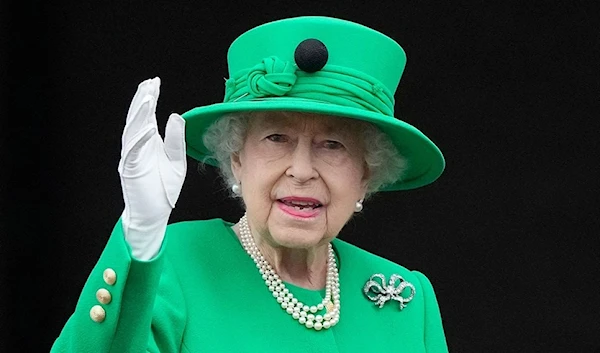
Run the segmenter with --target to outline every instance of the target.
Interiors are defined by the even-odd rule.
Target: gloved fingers
[[[148,152],[148,148],[144,148],[153,137],[160,139],[155,126],[149,125],[140,131],[124,146],[121,159],[119,162],[118,171],[122,176],[135,177],[141,168],[138,167],[148,167],[146,166],[141,166],[140,160],[144,158],[143,153],[153,153],[153,151]]]
[[[136,92],[130,104],[126,120],[126,124],[136,116],[136,113],[143,102],[144,98],[148,95],[150,95],[158,98],[159,94],[159,88],[161,82],[159,76],[154,78],[145,80],[139,84]]]
[[[172,209],[174,208],[180,193],[185,176],[187,167],[185,135],[185,120],[178,114],[173,113],[168,119],[165,130],[164,149],[166,155],[175,174],[173,179],[169,179],[161,178],[166,191],[167,199]]]
[[[130,107],[122,137],[122,147],[121,156],[123,156],[124,148],[130,141],[134,139],[138,132],[149,125],[153,126],[157,128],[156,118],[155,114],[158,96],[158,85],[161,81],[158,79],[144,81],[139,87]]]
[[[185,130],[185,121],[179,114],[173,113],[170,116],[167,122],[165,130],[164,146],[167,156],[178,172],[185,174],[186,162],[186,153]]]
[[[131,145],[132,141],[136,142],[140,131],[146,131],[149,127],[153,127],[157,130],[156,118],[154,113],[156,108],[156,101],[154,97],[150,95],[146,95],[139,106],[132,119],[127,122],[123,130],[122,139],[122,144],[121,157],[128,148],[125,146]]]

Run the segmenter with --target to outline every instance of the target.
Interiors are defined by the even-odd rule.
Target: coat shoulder
[[[397,274],[407,278],[414,278],[414,271],[402,265],[374,253],[364,249],[340,239],[336,239],[333,243],[335,248],[338,252],[340,257],[340,266],[346,266],[356,268],[360,268],[362,272],[366,272],[374,274],[379,273],[383,274],[387,277],[392,274]]]

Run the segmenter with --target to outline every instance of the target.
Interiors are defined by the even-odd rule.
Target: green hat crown
[[[317,77],[329,77],[333,75],[324,75],[318,71],[328,72],[332,71],[350,76],[347,81],[352,81],[353,75],[358,80],[364,80],[374,86],[375,91],[381,91],[391,98],[393,107],[393,98],[406,63],[406,55],[398,43],[383,34],[365,26],[345,20],[314,16],[308,16],[275,21],[254,28],[239,36],[231,45],[228,52],[229,88],[238,80],[249,72],[255,72],[265,60],[277,61],[264,63],[265,69],[273,69],[269,65],[278,65],[279,73],[297,74],[301,78],[315,79],[318,83],[326,80],[316,80]],[[317,40],[323,44],[328,55],[324,69],[311,73],[306,72],[298,68],[295,55],[306,40]],[[318,54],[307,48],[307,56]],[[291,83],[289,79],[283,83]]]
[[[345,20],[320,16],[304,16],[273,21],[253,28],[239,36],[230,46],[227,54],[229,77],[226,81],[223,102],[193,109],[183,114],[186,124],[187,154],[204,163],[215,164],[202,141],[202,134],[215,120],[227,113],[250,111],[295,111],[334,115],[371,122],[388,135],[398,150],[407,160],[408,165],[404,174],[396,183],[386,186],[382,191],[412,189],[429,184],[439,177],[446,165],[438,147],[416,128],[394,116],[394,96],[406,64],[405,52],[398,43],[384,34],[360,24]]]

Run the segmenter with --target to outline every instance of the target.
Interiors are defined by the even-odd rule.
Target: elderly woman
[[[267,23],[243,34],[231,45],[228,55],[229,71],[224,102],[193,109],[180,116],[173,113],[167,123],[164,141],[158,134],[155,113],[161,81],[157,78],[142,82],[133,98],[123,133],[121,159],[119,165],[125,208],[99,260],[84,287],[75,310],[52,347],[52,352],[447,352],[447,347],[438,306],[432,286],[425,276],[335,238],[354,213],[362,211],[364,200],[374,192],[413,189],[433,182],[443,171],[444,161],[439,149],[420,131],[393,116],[393,96],[406,59],[400,46],[387,36],[359,24],[327,17],[299,17]],[[218,167],[233,196],[240,198],[246,211],[236,224],[217,219],[166,224],[182,188],[187,166],[187,156]]]

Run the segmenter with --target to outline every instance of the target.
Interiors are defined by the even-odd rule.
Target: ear
[[[233,153],[230,155],[231,167],[233,174],[237,181],[241,180],[241,170],[242,166],[240,157],[239,152],[237,153]]]
[[[360,199],[363,200],[367,197],[366,196],[368,188],[368,180],[363,180],[362,184],[361,185],[362,189],[361,191],[362,195]]]
[[[362,199],[364,199],[366,195],[371,176],[371,172],[365,161],[364,166],[364,171],[363,176],[361,182],[361,191],[363,195]]]

